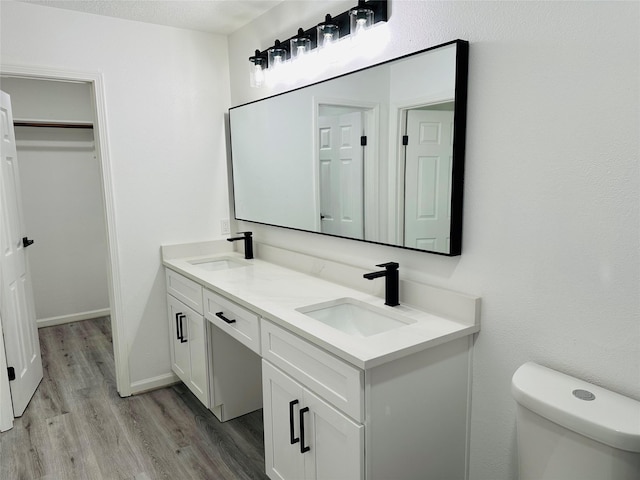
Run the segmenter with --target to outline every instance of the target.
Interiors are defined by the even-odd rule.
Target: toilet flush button
[[[581,400],[590,401],[595,400],[596,396],[591,392],[586,390],[580,389],[575,389],[577,390],[573,390],[572,394],[576,397]]]

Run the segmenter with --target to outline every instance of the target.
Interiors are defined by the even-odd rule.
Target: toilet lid
[[[527,362],[514,373],[512,380],[512,395],[518,403],[541,416],[568,429],[597,441],[618,449],[634,452],[640,452],[640,402],[635,400],[532,362]]]

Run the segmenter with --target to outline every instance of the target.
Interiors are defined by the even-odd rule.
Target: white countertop
[[[180,258],[163,258],[163,265],[191,279],[208,289],[222,295],[251,310],[361,369],[369,369],[401,357],[480,331],[479,324],[454,321],[404,305],[394,307],[384,306],[384,299],[258,259],[246,260],[247,266],[209,272],[189,262],[235,257],[244,260],[242,255],[233,252],[219,254]],[[404,316],[414,323],[363,338],[344,333],[295,310],[295,309],[346,297],[353,298]]]

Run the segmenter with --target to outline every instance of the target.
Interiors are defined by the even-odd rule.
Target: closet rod
[[[14,121],[14,127],[28,127],[51,128],[65,128],[88,129],[93,129],[93,124],[75,123],[66,123],[40,122]]]

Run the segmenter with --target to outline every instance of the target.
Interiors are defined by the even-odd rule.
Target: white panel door
[[[18,417],[22,415],[42,378],[43,374],[32,289],[23,239],[26,235],[22,215],[19,176],[12,116],[9,95],[0,91],[1,147],[0,183],[2,199],[0,201],[2,208],[1,214],[0,235],[1,304],[7,366],[14,368],[16,379],[10,382],[14,416]]]
[[[304,408],[308,408],[301,419],[304,423],[304,446],[310,449],[305,454],[305,480],[360,480],[364,478],[364,426],[353,421],[305,388],[304,393]]]
[[[319,182],[321,217],[321,232],[361,239],[364,239],[364,152],[360,142],[363,131],[362,112],[354,112],[340,115],[318,116],[318,140],[320,167]]]
[[[405,168],[405,211],[404,246],[441,252],[449,252],[451,215],[450,205],[453,128],[453,111],[408,110],[407,115],[407,134],[409,138],[406,149]]]
[[[273,480],[302,480],[304,476],[304,456],[300,452],[299,414],[303,397],[303,388],[291,378],[264,360],[262,365],[264,432],[266,473]]]

